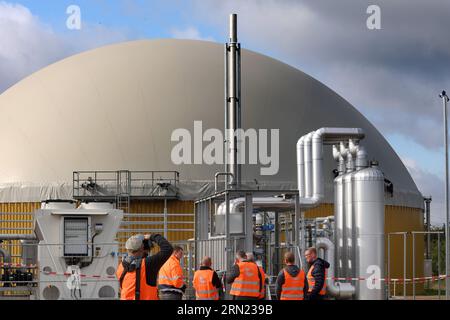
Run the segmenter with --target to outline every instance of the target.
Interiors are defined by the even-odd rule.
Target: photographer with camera
[[[116,275],[120,283],[120,300],[158,300],[157,280],[158,272],[172,254],[173,248],[171,244],[162,236],[157,233],[152,235],[135,235],[129,238],[125,245],[128,255],[123,258],[116,271]],[[153,245],[154,242],[160,247],[160,251],[156,254],[151,256],[149,254]]]

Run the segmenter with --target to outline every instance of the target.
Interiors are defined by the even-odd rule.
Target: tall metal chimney
[[[225,118],[226,140],[225,144],[226,154],[226,161],[225,168],[226,172],[232,175],[227,177],[227,186],[229,185],[233,188],[239,188],[241,183],[241,165],[239,160],[240,154],[239,146],[240,142],[239,130],[241,127],[241,50],[240,43],[237,42],[237,14],[230,14],[229,37],[229,41],[225,46],[225,94],[226,98],[225,105]]]

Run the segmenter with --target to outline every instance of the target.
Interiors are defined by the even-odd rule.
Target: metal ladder
[[[117,172],[117,179],[116,204],[116,208],[124,211],[125,212],[129,212],[130,206],[131,181],[131,176],[130,171],[126,170],[122,170]]]

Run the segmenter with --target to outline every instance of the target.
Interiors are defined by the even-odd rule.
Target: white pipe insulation
[[[349,283],[337,282],[334,280],[335,276],[334,266],[333,262],[335,258],[334,249],[334,244],[327,238],[316,238],[316,249],[318,250],[323,249],[325,254],[324,259],[331,262],[329,267],[326,281],[327,286],[327,290],[330,295],[344,299],[351,299],[355,293],[355,287]]]
[[[362,129],[358,128],[322,128],[301,137],[297,143],[297,164],[298,186],[300,201],[300,206],[304,208],[312,208],[318,206],[322,201],[324,197],[323,153],[323,145],[331,145],[351,139],[358,141],[364,138],[364,133]]]

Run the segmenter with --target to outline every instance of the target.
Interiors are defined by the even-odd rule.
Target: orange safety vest
[[[295,277],[291,276],[285,269],[283,270],[284,274],[285,281],[282,286],[280,300],[304,300],[304,286],[305,274],[302,269]]]
[[[230,294],[236,296],[253,297],[257,298],[260,294],[260,288],[259,269],[257,265],[253,262],[246,262],[237,263],[240,272],[238,277],[233,281],[231,289]]]
[[[314,265],[312,265],[309,270],[307,275],[308,287],[308,292],[312,292],[312,290],[315,284],[315,280],[313,276],[312,277],[312,273],[314,269]],[[325,276],[324,284],[320,292],[319,291],[319,295],[325,295],[326,293],[326,289],[327,273],[327,269],[325,269]]]
[[[146,272],[145,259],[142,259],[140,270],[139,295],[140,297],[136,297],[136,271],[127,272],[124,276],[122,281],[120,285],[120,300],[136,300],[136,298],[139,300],[158,300],[157,287],[148,285],[146,281]],[[116,275],[119,280],[120,280],[124,271],[125,270],[121,262],[117,268]]]
[[[217,288],[213,285],[212,281],[214,273],[214,270],[197,270],[194,275],[193,280],[193,286],[195,290],[196,294],[196,300],[219,300],[219,296]]]
[[[265,284],[266,276],[264,271],[262,267],[260,266],[258,266],[259,270],[261,274],[261,277],[262,281],[260,294],[258,298],[260,299],[264,299],[265,297],[265,290],[266,288]]]
[[[164,264],[159,271],[158,280],[158,285],[166,285],[171,286],[174,288],[182,288],[184,284],[183,277],[183,271],[179,261],[173,254]]]

